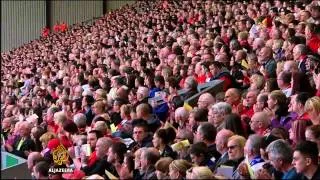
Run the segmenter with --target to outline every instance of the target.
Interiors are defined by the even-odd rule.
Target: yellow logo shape
[[[53,154],[53,159],[54,163],[58,164],[59,165],[66,164],[68,160],[69,156],[68,152],[63,145],[60,145],[53,151],[52,156]]]

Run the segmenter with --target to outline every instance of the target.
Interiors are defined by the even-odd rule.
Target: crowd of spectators
[[[98,19],[91,25],[76,24],[63,31],[54,32],[8,52],[1,53],[1,135],[2,149],[28,160],[28,167],[34,178],[67,179],[73,178],[108,179],[118,178],[123,179],[213,179],[221,178],[246,179],[320,179],[319,157],[320,137],[320,1],[285,1],[281,0],[269,1],[181,1],[138,1],[107,14]],[[185,101],[198,93],[198,86],[216,80],[223,80],[223,91],[216,94],[206,92],[201,94],[195,106],[191,108]],[[68,157],[62,165],[57,164],[55,153],[58,146],[67,149]],[[74,168],[73,173],[49,172],[49,168]]]

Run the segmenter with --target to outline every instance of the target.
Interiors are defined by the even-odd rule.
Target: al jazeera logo
[[[66,165],[68,160],[69,156],[68,152],[64,146],[60,144],[60,145],[53,150],[52,154],[54,163],[59,166],[64,165]],[[73,169],[71,168],[50,168],[49,171],[49,173],[72,173],[73,171]]]

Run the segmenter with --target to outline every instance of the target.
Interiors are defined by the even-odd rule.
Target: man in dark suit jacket
[[[228,150],[227,146],[228,140],[234,133],[231,131],[226,129],[222,129],[217,133],[216,140],[216,147],[217,151],[221,154],[221,157],[214,162],[216,162],[215,165],[214,170],[216,171],[218,167],[219,167],[224,164],[229,160],[228,154]]]
[[[7,144],[5,144],[5,147],[7,151],[20,157],[27,159],[28,155],[29,155],[30,151],[35,151],[35,145],[34,141],[30,138],[31,127],[29,123],[25,121],[21,123],[19,130],[20,137],[16,139],[13,145]]]

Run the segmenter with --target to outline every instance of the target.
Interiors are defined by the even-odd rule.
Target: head
[[[268,108],[272,109],[276,109],[280,107],[278,106],[286,105],[287,101],[287,98],[285,94],[280,90],[276,90],[274,91],[273,91],[269,94],[267,104],[268,102]]]
[[[170,141],[170,137],[168,132],[167,129],[165,129],[161,128],[163,129],[158,129],[155,133],[153,137],[152,143],[153,141],[153,146],[158,149],[161,147],[162,148],[166,146],[164,145],[168,145]]]
[[[247,140],[243,137],[238,135],[232,135],[228,140],[228,145],[227,143],[228,151],[228,155],[230,160],[238,160],[243,157],[244,157],[244,148],[246,141]]]
[[[122,164],[124,160],[124,156],[127,151],[127,148],[125,144],[121,142],[115,142],[109,147],[108,152],[108,154],[107,161],[112,164],[118,163]]]
[[[297,44],[293,49],[293,59],[297,61],[298,60],[299,60],[302,55],[306,55],[308,50],[307,51],[307,46],[303,44]]]
[[[222,122],[223,123],[225,116],[231,113],[232,112],[232,108],[231,105],[225,102],[221,102],[214,104],[210,109],[208,113],[208,122],[212,123],[215,127],[219,126]]]
[[[96,147],[97,140],[101,137],[102,137],[102,135],[100,131],[96,130],[92,130],[88,133],[87,138],[87,143],[90,145],[91,149],[95,149]]]
[[[154,148],[148,148],[143,151],[142,151],[140,160],[141,168],[142,171],[146,171],[150,166],[156,164],[156,163],[160,158],[160,154],[158,150]]]
[[[196,135],[196,141],[198,142],[202,141],[208,144],[212,144],[210,143],[215,142],[215,138],[217,133],[216,129],[213,124],[212,124],[208,122],[201,123],[198,127]]]
[[[208,109],[208,107],[211,107],[209,106],[215,103],[215,98],[209,93],[204,93],[202,94],[201,94],[198,100],[198,108]]]
[[[138,101],[142,101],[144,99],[148,97],[149,93],[149,89],[147,87],[139,86],[137,92],[137,99]]]
[[[184,84],[184,88],[190,90],[194,91],[195,90],[196,92],[198,84],[194,77],[192,76],[190,76],[186,78]]]
[[[162,157],[164,158],[160,158],[155,165],[157,178],[160,179],[164,179],[168,178],[169,174],[169,166],[173,160],[172,158],[168,157]]]
[[[253,134],[249,136],[246,142],[244,149],[244,151],[247,157],[251,158],[255,158],[256,156],[260,156],[260,148],[262,148],[263,138],[262,136],[255,134]]]
[[[320,125],[314,125],[307,127],[307,128],[305,132],[305,134],[306,140],[311,141],[317,143],[318,147],[319,150],[320,148]]]
[[[314,125],[319,125],[320,123],[318,116],[319,116],[320,112],[320,98],[316,96],[313,97],[308,99],[305,104],[305,111],[308,113],[311,120]]]
[[[258,56],[258,62],[261,64],[265,63],[267,61],[272,58],[273,54],[272,48],[270,47],[264,46],[266,47],[264,47],[259,51]]]
[[[296,147],[293,154],[293,159],[292,163],[298,173],[300,173],[304,174],[311,166],[316,167],[318,166],[318,157],[319,151],[316,143],[309,141],[301,141]]]
[[[45,161],[41,161],[39,162],[35,165],[33,169],[33,173],[36,179],[48,178],[49,174],[48,174],[50,166],[49,163],[48,163]]]
[[[221,130],[217,133],[215,142],[216,144],[217,151],[221,154],[226,153],[228,150],[227,143],[228,145],[228,139],[235,134],[231,131],[226,129],[223,129]]]
[[[266,151],[268,153],[268,157],[270,161],[270,162],[276,170],[281,171],[282,171],[284,167],[286,167],[292,163],[293,150],[290,145],[287,141],[280,139],[270,143],[267,148]]]
[[[178,126],[184,127],[188,121],[189,116],[189,112],[183,107],[180,107],[176,109],[175,112],[175,121],[180,125]]]
[[[225,102],[230,103],[228,104],[233,105],[239,103],[239,102],[241,99],[241,94],[239,90],[235,88],[231,88],[227,90],[225,94]]]
[[[143,104],[139,104],[136,108],[137,118],[145,119],[149,117],[151,109],[150,111],[150,109],[149,105],[145,103],[141,103]]]
[[[289,130],[289,137],[291,141],[292,139],[293,144],[297,144],[298,142],[306,140],[305,136],[305,132],[307,127],[309,124],[309,122],[304,120],[301,120],[297,119],[297,120],[293,122],[291,128]]]
[[[271,122],[271,121],[266,112],[262,111],[260,112],[256,112],[252,117],[250,122],[250,126],[251,130],[252,130],[257,133],[258,132],[262,132],[264,131],[270,126]]]
[[[210,167],[204,166],[197,166],[199,167],[194,167],[190,168],[187,172],[186,179],[212,179],[214,178],[214,174],[213,173],[209,168]]]
[[[192,165],[192,164],[186,160],[182,159],[178,159],[171,162],[169,166],[169,175],[171,179],[182,179],[186,177],[186,171],[193,166]]]
[[[144,124],[139,124],[135,125],[135,127],[133,129],[133,138],[136,142],[141,143],[143,140],[144,139],[147,137],[148,133],[148,128],[147,124],[143,123]]]
[[[108,151],[110,146],[111,146],[113,142],[112,139],[111,139],[107,137],[102,137],[98,139],[96,145],[95,149],[96,153],[98,159],[101,159],[107,156]]]

